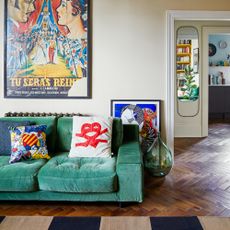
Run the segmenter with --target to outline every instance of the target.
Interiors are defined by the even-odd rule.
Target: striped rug
[[[212,217],[66,217],[32,216],[0,216],[0,230],[13,230],[17,229],[28,230],[203,230],[230,230],[230,218]]]

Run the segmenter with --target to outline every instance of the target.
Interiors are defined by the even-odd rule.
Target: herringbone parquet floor
[[[175,163],[173,168],[169,175],[164,178],[155,178],[145,175],[145,198],[143,204],[132,204],[125,208],[119,208],[117,204],[111,203],[62,203],[58,202],[50,203],[45,202],[37,203],[39,202],[22,203],[8,202],[0,203],[0,215],[28,215],[63,216],[133,216],[131,215],[140,216],[144,215],[149,216],[175,216],[192,215],[201,216],[205,215],[226,216],[230,216],[230,123],[211,123],[209,129],[209,136],[206,138],[179,138],[175,140]]]

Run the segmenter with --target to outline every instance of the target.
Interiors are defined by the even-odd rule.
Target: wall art
[[[4,97],[10,98],[90,98],[89,86],[90,82],[89,65],[90,56],[89,49],[90,45],[89,32],[89,0],[84,0],[5,0],[5,66]]]
[[[157,135],[160,130],[160,100],[111,100],[111,116],[123,119],[122,120],[123,124],[137,124],[139,127],[139,133],[141,145],[142,153],[146,153],[152,145],[157,136]]]

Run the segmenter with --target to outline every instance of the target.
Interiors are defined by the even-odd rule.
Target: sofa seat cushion
[[[82,158],[84,157],[70,158],[68,157],[68,153],[63,153],[52,158],[46,165],[42,167],[38,174],[39,188],[42,190],[60,192],[84,193],[107,192],[115,192],[117,189],[116,161],[116,158]]]
[[[8,156],[1,156],[0,159],[0,191],[7,192],[29,192],[36,191],[38,190],[38,186],[37,175],[39,170],[46,162],[46,160],[44,159],[25,161],[18,162],[14,164],[9,164],[9,161],[10,157]]]

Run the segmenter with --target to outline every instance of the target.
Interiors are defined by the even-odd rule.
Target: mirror
[[[183,26],[177,29],[176,46],[176,60],[177,92],[177,99],[182,102],[195,101],[199,99],[199,49],[198,32],[195,27],[187,26]]]

